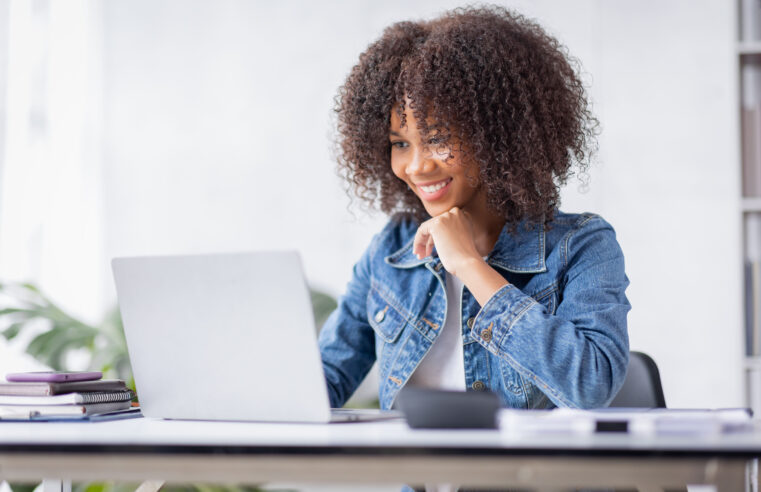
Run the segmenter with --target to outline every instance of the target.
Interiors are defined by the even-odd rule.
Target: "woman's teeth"
[[[433,193],[443,188],[447,185],[448,185],[451,180],[446,180],[434,185],[428,186],[420,186],[420,187],[424,192],[429,193]]]

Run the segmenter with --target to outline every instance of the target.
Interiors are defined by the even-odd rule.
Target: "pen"
[[[627,433],[629,430],[629,422],[626,420],[596,420],[594,432],[599,433]]]

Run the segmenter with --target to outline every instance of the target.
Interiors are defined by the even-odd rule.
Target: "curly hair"
[[[536,24],[520,15],[499,6],[456,9],[430,21],[396,23],[385,29],[381,37],[362,54],[336,97],[338,160],[338,171],[358,198],[388,214],[407,213],[422,221],[429,217],[420,201],[404,182],[395,177],[390,167],[390,146],[388,137],[391,111],[395,109],[404,123],[405,97],[412,101],[410,107],[423,137],[431,135],[427,119],[436,121],[436,142],[447,142],[454,135],[468,157],[478,164],[480,185],[484,187],[489,207],[505,219],[512,231],[521,220],[548,225],[559,202],[559,189],[573,173],[572,168],[577,167],[582,175],[587,171],[588,160],[596,150],[597,121],[590,112],[583,85],[574,69],[578,64],[561,44]]]

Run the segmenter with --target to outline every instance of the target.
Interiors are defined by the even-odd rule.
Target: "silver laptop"
[[[327,389],[317,343],[313,315],[299,256],[296,252],[260,252],[210,255],[116,258],[112,265],[131,363],[143,415],[149,417],[180,419],[308,422],[329,422],[331,418]],[[355,420],[365,416],[348,414],[337,419]]]

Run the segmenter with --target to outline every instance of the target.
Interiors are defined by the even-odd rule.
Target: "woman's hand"
[[[448,211],[430,219],[419,226],[413,244],[413,253],[422,258],[430,255],[435,244],[440,260],[447,272],[459,278],[471,292],[480,305],[484,306],[495,292],[509,283],[494,269],[486,263],[477,248],[474,237],[474,227],[469,213],[455,207]]]
[[[474,260],[483,261],[477,250],[474,238],[474,227],[469,213],[454,206],[452,209],[426,221],[419,226],[413,244],[413,253],[421,259],[431,255],[435,245],[439,257],[445,269],[451,274],[457,276],[466,263]]]

